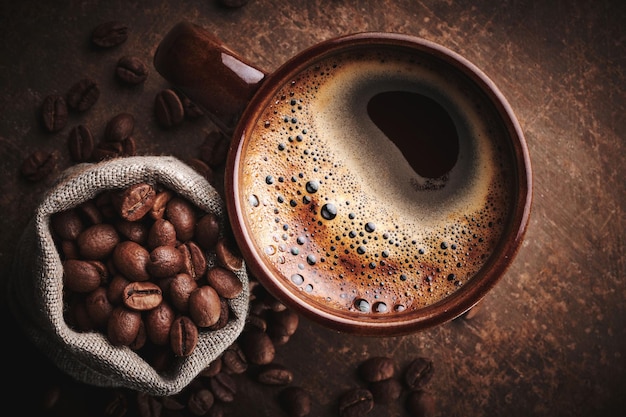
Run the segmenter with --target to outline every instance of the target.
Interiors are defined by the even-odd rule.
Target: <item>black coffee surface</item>
[[[404,156],[416,173],[423,177],[435,179],[443,176],[453,168],[457,161],[459,150],[459,141],[457,132],[454,122],[447,111],[436,101],[426,96],[411,91],[389,91],[376,94],[368,102],[367,111],[370,118],[401,151]]]

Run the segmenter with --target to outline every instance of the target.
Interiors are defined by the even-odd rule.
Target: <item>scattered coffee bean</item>
[[[393,377],[395,372],[395,366],[392,358],[379,356],[380,357],[372,357],[366,360],[359,365],[358,372],[362,379],[367,382],[373,382],[385,380]]]
[[[290,386],[285,388],[280,392],[278,397],[280,406],[289,417],[304,417],[310,414],[312,402],[309,392],[298,386]]]
[[[220,372],[222,371],[223,361],[223,356],[220,356],[214,360],[204,369],[200,372],[200,376],[208,378],[216,375]]]
[[[162,415],[162,411],[163,407],[160,401],[159,401],[154,397],[145,393],[138,392],[136,398],[137,404],[137,409],[139,416],[144,417],[159,417]]]
[[[70,156],[74,162],[86,162],[91,159],[94,148],[94,143],[93,136],[89,128],[84,125],[78,125],[70,130],[67,143]]]
[[[49,132],[57,132],[63,129],[66,125],[68,121],[68,107],[65,98],[59,95],[53,94],[54,95],[49,95],[44,98],[41,108],[41,115],[44,128]]]
[[[416,390],[423,389],[433,377],[434,373],[434,368],[432,360],[422,357],[418,357],[409,363],[405,371],[404,377],[406,385],[412,390]]]
[[[132,136],[134,129],[135,120],[133,115],[128,113],[120,113],[109,120],[106,125],[104,136],[105,140],[111,142],[120,142]]]
[[[248,368],[247,360],[245,356],[238,343],[235,342],[223,352],[221,356],[221,360],[224,370],[227,372],[235,374],[241,374],[245,372]]]
[[[93,106],[99,98],[100,94],[100,90],[97,82],[89,78],[84,78],[73,85],[68,92],[66,97],[67,105],[70,109],[81,112],[84,112]]]
[[[136,85],[145,82],[149,74],[149,70],[146,64],[138,58],[133,56],[123,56],[118,61],[115,68],[115,73],[118,79],[127,84],[132,85]]]
[[[256,376],[257,381],[263,384],[270,385],[286,385],[290,384],[293,380],[293,373],[289,369],[284,366],[274,362],[261,366]]]
[[[410,392],[406,401],[406,408],[411,417],[434,417],[436,410],[435,401],[433,395],[426,391],[420,390]]]
[[[119,390],[115,390],[112,394],[107,400],[104,406],[103,415],[105,417],[121,417],[126,416],[129,408],[128,402],[128,398],[125,392]]]
[[[20,172],[23,177],[31,181],[36,182],[42,180],[47,177],[56,169],[59,157],[59,152],[55,150],[51,152],[40,150],[36,150],[24,159],[20,167]]]
[[[368,389],[362,388],[354,388],[343,393],[339,400],[339,413],[340,417],[361,417],[371,411],[374,405],[373,395]]]
[[[221,372],[216,375],[210,378],[209,383],[210,388],[214,395],[216,399],[222,402],[227,403],[234,401],[237,390],[235,381],[230,375],[223,372]]]
[[[172,89],[165,89],[158,93],[155,98],[154,107],[154,111],[157,122],[164,128],[171,128],[181,124],[184,119],[184,110],[183,105],[178,96]]]
[[[188,400],[187,405],[187,410],[192,414],[198,416],[203,416],[210,410],[213,405],[214,401],[214,396],[209,389],[202,388],[195,391],[191,394]]]
[[[249,362],[256,365],[263,365],[271,363],[274,359],[275,355],[275,348],[272,341],[266,333],[256,330],[249,330],[242,333],[239,337],[239,342],[241,347]]]
[[[91,36],[91,40],[96,46],[104,48],[110,48],[122,44],[127,40],[129,29],[127,25],[117,21],[108,21],[98,25],[92,32]]]
[[[194,120],[199,118],[203,116],[205,111],[200,107],[193,101],[187,97],[179,94],[179,97],[183,105],[185,117],[190,120]]]
[[[230,142],[229,138],[224,134],[218,131],[213,131],[208,133],[199,149],[199,158],[209,165],[211,167],[215,169],[223,165],[226,159]]]
[[[382,380],[376,382],[372,382],[368,384],[368,388],[372,393],[374,400],[375,404],[388,404],[393,402],[399,399],[402,393],[402,384],[398,380],[394,378]]]
[[[213,184],[215,179],[213,169],[200,159],[198,158],[187,158],[186,163],[191,167],[198,173],[206,179],[209,183]]]

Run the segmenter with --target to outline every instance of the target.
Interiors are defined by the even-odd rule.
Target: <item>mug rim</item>
[[[447,322],[463,314],[479,302],[505,274],[519,250],[528,226],[532,202],[532,170],[525,136],[511,106],[494,82],[480,69],[466,58],[442,45],[416,36],[391,32],[359,32],[340,36],[320,42],[303,50],[288,60],[267,76],[244,110],[235,128],[226,162],[225,175],[225,198],[233,234],[248,268],[267,291],[288,307],[316,322],[337,331],[368,336],[392,336],[413,333]],[[263,110],[268,99],[289,80],[290,75],[298,73],[320,57],[348,48],[369,45],[404,47],[434,56],[469,77],[488,98],[499,116],[511,143],[514,157],[517,188],[509,223],[487,263],[463,286],[450,295],[430,305],[399,315],[365,316],[345,311],[340,316],[300,298],[279,279],[274,279],[272,271],[263,261],[262,255],[255,250],[256,246],[246,229],[239,193],[239,167],[243,162],[241,149],[252,126]]]

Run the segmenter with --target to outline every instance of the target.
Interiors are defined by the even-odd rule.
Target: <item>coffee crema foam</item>
[[[302,72],[282,87],[257,120],[242,151],[245,157],[240,173],[242,208],[249,234],[266,264],[280,273],[287,286],[331,309],[376,315],[414,311],[443,299],[468,282],[483,267],[498,244],[505,229],[515,187],[505,132],[486,97],[469,88],[465,76],[429,58],[422,60],[418,53],[398,50],[394,53],[358,50],[330,56]],[[389,91],[409,91],[429,97],[445,108],[454,122],[458,136],[458,156],[453,168],[440,178],[423,178],[414,171],[400,149],[381,131],[368,115],[367,104],[376,94]]]

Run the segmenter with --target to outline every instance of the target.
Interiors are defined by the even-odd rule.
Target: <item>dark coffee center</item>
[[[457,132],[454,122],[446,110],[433,99],[417,93],[406,91],[388,91],[376,95],[370,99],[367,108],[368,114],[371,119],[386,136],[397,146],[416,173],[425,178],[440,178],[451,170],[457,162],[459,150],[459,141]]]

